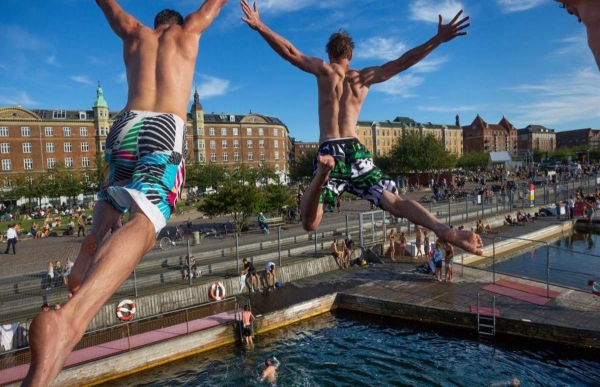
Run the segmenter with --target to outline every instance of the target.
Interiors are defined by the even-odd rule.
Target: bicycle
[[[289,209],[286,213],[284,217],[284,220],[286,224],[290,224],[297,223],[301,220],[299,220],[298,211],[297,209]]]
[[[183,241],[186,239],[184,234],[182,226],[178,226],[175,231],[175,235],[172,239],[171,237],[171,233],[167,229],[167,236],[164,237],[160,239],[159,244],[159,245],[162,250],[168,250],[175,246],[179,242]]]
[[[201,235],[201,239],[213,238],[218,239],[223,239],[226,235],[225,231],[220,231],[214,228],[209,228],[211,229],[204,229],[200,230]]]

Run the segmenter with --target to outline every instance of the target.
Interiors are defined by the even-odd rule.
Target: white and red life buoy
[[[600,285],[593,280],[589,280],[587,285],[592,287],[592,293],[597,296],[600,296],[600,289],[598,289],[597,290],[596,285]]]
[[[219,300],[223,300],[225,297],[225,288],[223,284],[221,282],[217,281],[217,282],[213,283],[210,289],[210,291],[209,295],[211,299],[215,301]]]
[[[118,318],[122,321],[126,322],[132,320],[136,312],[136,306],[134,302],[126,299],[121,301],[118,305],[116,309],[116,314]]]

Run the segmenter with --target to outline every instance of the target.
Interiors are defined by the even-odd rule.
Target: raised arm
[[[142,25],[140,22],[131,15],[124,11],[116,1],[117,0],[96,0],[96,2],[101,9],[114,32],[122,39],[129,35],[136,29]]]
[[[432,38],[424,44],[408,51],[399,58],[384,64],[385,65],[371,67],[361,70],[361,76],[364,84],[368,86],[386,81],[394,76],[418,63],[426,57],[442,43],[447,42],[458,36],[466,35],[468,32],[461,31],[471,25],[469,23],[464,24],[470,17],[466,17],[457,22],[463,11],[461,10],[449,24],[442,24],[442,16],[439,15],[438,33]]]
[[[259,33],[273,49],[277,53],[284,59],[288,61],[295,66],[304,71],[318,76],[326,73],[328,67],[324,61],[318,58],[308,57],[293,46],[291,42],[269,29],[260,19],[258,9],[255,2],[252,10],[246,0],[241,0],[241,6],[245,16],[242,20],[248,24],[253,29],[259,32]]]
[[[187,32],[199,35],[205,31],[211,24],[218,15],[220,11],[227,1],[228,0],[206,0],[198,10],[188,15],[184,20],[183,29]]]

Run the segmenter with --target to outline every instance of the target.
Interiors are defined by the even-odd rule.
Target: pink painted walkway
[[[133,349],[152,344],[224,324],[235,320],[235,310],[234,310],[191,321],[187,324],[183,323],[153,331],[131,336],[129,340],[125,338],[74,351],[68,356],[65,367],[73,366],[125,352],[130,350],[129,343],[131,343],[131,349]],[[22,365],[0,371],[0,385],[10,384],[18,381],[24,379],[29,368],[29,364]]]

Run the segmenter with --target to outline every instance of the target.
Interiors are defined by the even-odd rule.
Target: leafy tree
[[[211,187],[217,191],[219,186],[225,179],[226,173],[228,173],[227,168],[216,164],[206,164],[194,163],[186,170],[186,185],[198,187],[201,192],[205,192],[207,188]]]
[[[417,172],[421,167],[420,165],[421,159],[420,155],[422,151],[422,143],[421,136],[416,132],[412,131],[407,133],[396,142],[392,148],[390,154],[395,162],[394,167],[400,174],[405,175],[413,171]]]
[[[295,164],[290,167],[290,177],[293,181],[298,182],[302,182],[311,180],[313,175],[313,163],[317,153],[317,149],[311,149],[304,154],[298,159],[297,159]]]
[[[263,190],[263,194],[265,199],[262,205],[263,212],[273,212],[281,214],[284,208],[288,207],[292,207],[296,205],[295,195],[288,188],[278,184],[276,185],[270,185],[266,186]]]
[[[389,175],[393,175],[397,172],[396,171],[395,165],[396,163],[392,156],[388,154],[389,155],[379,156],[375,156],[373,160],[375,165],[381,169],[384,174]]]
[[[487,166],[489,162],[489,153],[481,151],[482,152],[472,152],[464,153],[458,161],[457,165],[462,168],[467,169],[474,169]]]
[[[248,218],[253,215],[259,213],[265,199],[258,188],[254,185],[227,184],[220,189],[215,193],[207,196],[204,201],[199,207],[205,214],[211,217],[215,216],[231,214],[235,225],[236,229],[243,231],[248,229]]]

